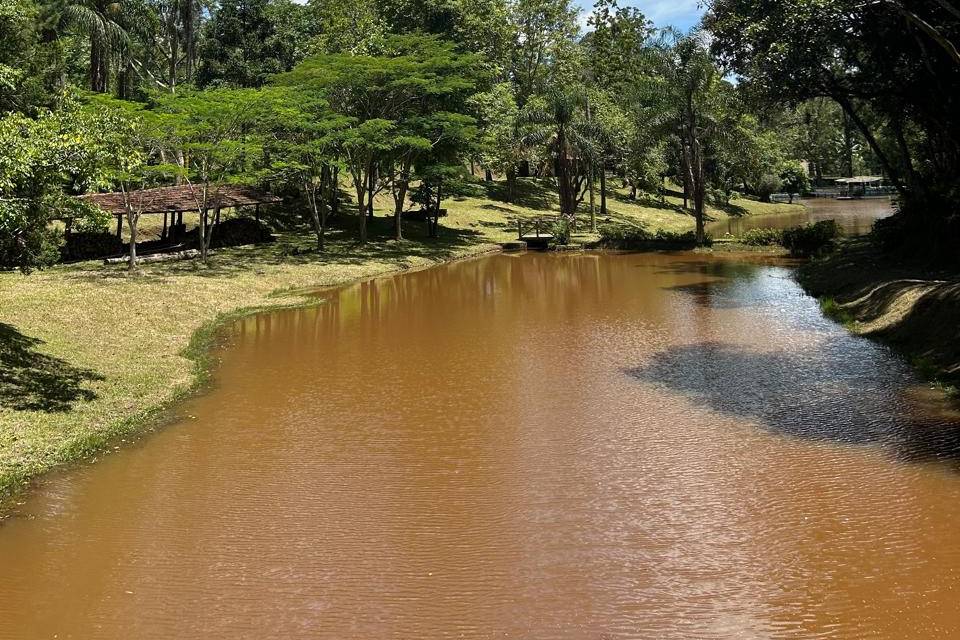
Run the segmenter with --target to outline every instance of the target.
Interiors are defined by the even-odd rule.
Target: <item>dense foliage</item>
[[[57,260],[59,237],[50,224],[57,219],[85,219],[75,195],[104,188],[132,193],[143,187],[174,183],[189,185],[201,220],[198,244],[205,256],[216,220],[206,214],[222,184],[264,184],[298,194],[322,250],[329,217],[350,212],[357,216],[358,240],[366,241],[375,196],[390,194],[397,240],[403,239],[402,212],[416,206],[428,214],[478,164],[486,181],[503,180],[506,200],[514,198],[519,177],[536,175],[553,181],[563,216],[570,219],[589,208],[592,226],[607,213],[608,181],[620,180],[633,196],[661,197],[676,187],[696,220],[695,242],[705,243],[706,203],[728,208],[741,193],[767,201],[774,192],[804,193],[831,176],[882,171],[902,190],[904,213],[939,231],[956,227],[958,145],[956,28],[959,13],[943,0],[856,2],[852,0],[713,0],[703,30],[686,33],[656,28],[639,9],[598,0],[584,24],[572,0],[311,0],[304,5],[288,0],[130,0],[125,2],[0,0],[0,258],[0,266],[30,269]],[[138,217],[146,203],[125,197],[133,269]],[[937,233],[939,243],[953,243],[950,234]]]
[[[852,128],[865,143],[877,164],[902,194],[902,213],[910,230],[902,239],[955,257],[960,234],[960,217],[956,203],[960,195],[960,69],[960,10],[952,0],[879,0],[871,3],[858,0],[775,0],[759,3],[749,0],[713,0],[706,23],[715,36],[711,46],[720,61],[742,76],[752,91],[768,100],[807,107],[803,116],[811,123],[801,144],[810,152],[809,159],[822,154],[825,141],[819,127],[827,118],[837,118],[822,100],[829,99],[840,112],[845,138],[844,147],[848,172],[853,170]]]

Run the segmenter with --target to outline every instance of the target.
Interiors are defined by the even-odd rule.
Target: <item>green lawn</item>
[[[85,457],[124,435],[131,435],[202,377],[202,354],[210,329],[225,318],[258,309],[307,303],[302,291],[497,250],[499,243],[515,239],[516,216],[539,216],[559,210],[557,198],[544,181],[524,180],[515,204],[496,199],[502,185],[473,184],[470,194],[445,200],[449,212],[438,239],[427,238],[422,223],[408,223],[405,242],[390,241],[393,221],[385,216],[391,207],[388,197],[377,201],[378,215],[371,228],[372,242],[362,247],[354,242],[355,215],[342,215],[342,222],[331,231],[328,252],[316,254],[310,229],[280,233],[275,244],[224,249],[212,256],[208,267],[192,261],[144,265],[141,276],[128,277],[124,267],[92,262],[59,266],[26,276],[11,272],[0,273],[0,495],[6,494],[30,478],[54,466]],[[669,197],[664,201],[631,201],[620,191],[609,198],[609,221],[680,231],[693,229],[693,217],[681,210],[679,198]],[[742,199],[739,211],[710,210],[710,217],[719,220],[733,212],[747,215],[796,210],[796,205],[766,205]],[[577,241],[594,240],[585,223]]]

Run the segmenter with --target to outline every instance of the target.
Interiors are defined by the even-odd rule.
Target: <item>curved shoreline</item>
[[[324,303],[314,295],[321,291],[350,286],[367,281],[409,272],[433,268],[459,261],[473,259],[501,252],[503,247],[494,243],[483,243],[449,254],[390,263],[376,262],[366,266],[373,270],[358,276],[304,287],[277,286],[267,297],[292,296],[294,301],[250,306],[239,306],[205,321],[191,332],[186,345],[176,351],[178,355],[191,363],[190,379],[186,384],[173,387],[163,399],[133,414],[91,429],[66,442],[52,454],[28,467],[0,471],[0,523],[16,498],[47,474],[68,469],[74,465],[95,462],[98,458],[131,443],[177,419],[176,407],[192,395],[204,392],[210,382],[214,366],[213,354],[221,339],[224,330],[231,324],[245,317],[288,309],[308,307]]]
[[[824,313],[842,324],[853,333],[885,343],[903,355],[921,376],[954,395],[960,382],[960,276],[954,272],[931,271],[921,266],[896,261],[880,255],[867,239],[861,238],[845,242],[833,255],[807,263],[798,271],[798,281],[807,293],[819,299]]]

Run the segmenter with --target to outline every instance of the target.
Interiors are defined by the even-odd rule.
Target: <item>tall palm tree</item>
[[[108,88],[111,55],[126,46],[128,35],[118,22],[121,12],[121,4],[117,2],[105,2],[101,0],[85,0],[66,6],[63,16],[67,23],[83,29],[89,38],[90,48],[89,77],[90,89],[95,92],[106,92]]]
[[[527,145],[545,145],[549,151],[554,163],[562,216],[572,219],[584,194],[589,174],[588,169],[598,154],[599,130],[587,116],[587,95],[580,86],[568,87],[555,87],[546,94],[544,102],[531,101],[521,118],[521,123],[530,127],[530,131],[523,139]]]
[[[650,49],[653,72],[659,81],[659,94],[654,102],[664,117],[660,124],[673,127],[680,144],[682,173],[686,196],[689,191],[693,199],[697,244],[705,243],[705,203],[706,197],[705,142],[721,133],[725,96],[722,77],[711,57],[703,36],[698,33],[684,36],[668,28],[663,34],[658,44]]]

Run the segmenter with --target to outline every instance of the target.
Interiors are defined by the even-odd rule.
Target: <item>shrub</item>
[[[770,202],[770,195],[780,190],[782,185],[781,179],[777,176],[772,174],[766,174],[761,177],[757,186],[757,195],[762,202]]]
[[[747,230],[740,235],[739,240],[744,244],[752,246],[764,246],[783,245],[784,232],[782,229],[768,228],[755,228]]]
[[[554,239],[554,242],[559,245],[565,245],[569,244],[572,232],[572,227],[571,222],[566,216],[560,216],[552,223],[550,232]]]
[[[88,260],[113,256],[125,252],[126,245],[112,233],[104,231],[83,231],[71,233],[60,248],[61,260],[65,262]]]
[[[734,191],[721,188],[708,188],[707,193],[707,201],[712,204],[719,207],[729,206],[733,200],[739,195]]]
[[[657,231],[654,237],[655,241],[667,244],[688,245],[696,245],[696,235],[694,231],[680,232],[676,232],[666,231],[661,229]],[[708,246],[712,244],[712,239],[708,233],[705,237],[705,244]]]
[[[665,231],[661,229],[652,234],[643,226],[631,227],[611,224],[603,226],[599,229],[602,244],[609,247],[627,249],[636,248],[658,244],[671,245],[692,246],[696,245],[696,236],[694,231],[680,232]],[[706,236],[706,245],[711,245],[711,238]]]
[[[608,246],[625,248],[649,242],[654,238],[643,226],[628,226],[612,224],[600,226],[598,231],[601,239],[601,243]]]
[[[78,214],[74,219],[74,230],[81,233],[94,233],[107,232],[113,219],[113,216],[100,208],[90,205],[86,205],[81,208],[78,207]]]
[[[818,255],[828,252],[833,249],[837,240],[842,236],[842,232],[838,224],[833,220],[827,220],[788,229],[783,232],[783,245],[795,256],[802,257]]]

